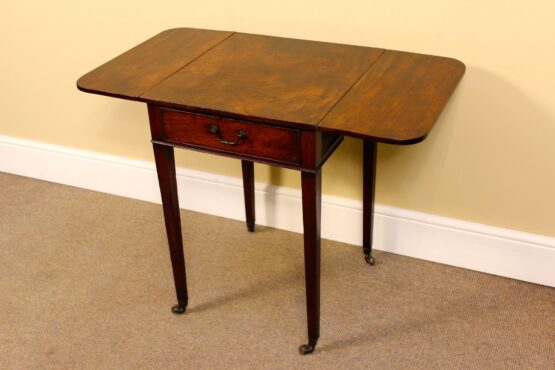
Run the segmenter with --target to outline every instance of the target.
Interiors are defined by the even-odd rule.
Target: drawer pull
[[[214,136],[218,142],[219,142],[226,145],[236,145],[240,144],[243,140],[247,138],[247,133],[243,130],[239,130],[236,135],[237,139],[236,141],[230,141],[223,139],[222,138],[220,132],[220,128],[215,125],[210,125],[209,130]]]

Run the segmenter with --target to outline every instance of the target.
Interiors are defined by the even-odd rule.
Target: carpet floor
[[[555,289],[387,253],[374,252],[378,263],[371,268],[363,261],[361,248],[325,240],[322,244],[322,269],[321,336],[314,354],[300,357],[296,348],[306,340],[306,329],[302,235],[258,226],[256,233],[247,233],[245,223],[188,211],[182,211],[190,299],[187,313],[178,317],[169,311],[175,300],[170,261],[160,205],[0,173],[0,369],[423,369],[555,369]]]

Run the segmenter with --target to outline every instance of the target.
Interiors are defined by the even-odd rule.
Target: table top
[[[179,28],[164,31],[85,75],[78,80],[77,86],[82,91],[134,100],[201,113],[265,123],[337,132],[345,135],[398,144],[410,144],[423,140],[439,116],[464,73],[465,65],[455,59],[375,48],[230,32]]]

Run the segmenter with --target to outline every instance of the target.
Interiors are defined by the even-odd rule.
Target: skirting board
[[[380,250],[540,284],[555,287],[555,238],[484,225],[376,204],[375,210],[374,248]],[[152,202],[161,203],[154,163],[47,144],[0,135],[0,171],[117,195]],[[241,179],[186,169],[178,167],[177,175],[181,208],[239,220],[244,220],[244,209]],[[256,183],[256,223],[262,225],[302,233],[301,194],[299,190]],[[362,202],[333,196],[322,195],[322,237],[328,239],[361,246],[362,234]]]

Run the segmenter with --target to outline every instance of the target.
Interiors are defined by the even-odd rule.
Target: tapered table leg
[[[321,171],[315,173],[302,172],[302,192],[303,214],[304,238],[305,277],[306,287],[307,320],[308,328],[308,344],[301,345],[299,348],[300,354],[308,354],[313,352],[319,337],[320,307],[320,256],[321,190]]]
[[[242,160],[242,168],[243,182],[244,194],[245,208],[247,228],[249,232],[254,232],[255,220],[255,204],[254,181],[254,167],[252,161]]]
[[[375,260],[371,253],[373,240],[373,223],[374,219],[373,215],[374,211],[375,185],[376,171],[377,143],[373,141],[363,140],[363,249],[366,262],[370,265],[375,265]]]
[[[172,307],[172,312],[176,314],[181,314],[185,312],[188,300],[185,263],[184,258],[182,236],[177,189],[173,147],[156,144],[153,144],[156,165],[159,183],[162,199],[165,223],[169,247],[172,265],[175,286],[178,304]]]

